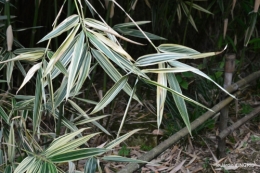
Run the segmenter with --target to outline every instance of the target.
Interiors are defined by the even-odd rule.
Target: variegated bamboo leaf
[[[74,27],[78,24],[79,20],[79,19],[78,15],[74,15],[76,14],[72,15],[67,18],[61,23],[52,31],[44,37],[37,43],[39,43],[52,38],[55,37],[59,36],[60,35],[65,32]]]
[[[94,49],[91,49],[91,51],[93,55],[101,66],[114,82],[115,82],[119,81],[122,77],[122,76],[117,70],[111,63],[103,54],[98,51]],[[123,89],[130,97],[132,90],[128,83],[127,83],[125,87]],[[135,94],[133,98],[139,102],[142,105],[141,101],[140,101],[136,95]]]
[[[160,44],[162,45],[158,46],[159,51],[165,53],[171,53],[169,52],[176,53],[182,53],[186,55],[192,55],[199,54],[201,53],[193,49],[182,45],[174,44]]]
[[[40,52],[36,51],[38,52],[30,52],[21,54],[11,59],[9,59],[5,61],[1,61],[0,64],[3,63],[4,63],[15,61],[19,61],[17,60],[21,61],[26,60],[24,61],[34,62],[42,58],[44,54],[44,52]]]
[[[97,159],[93,157],[92,157],[88,159],[85,164],[84,169],[84,173],[92,173],[96,172],[97,164]]]
[[[183,68],[190,69],[188,70],[199,75],[209,80],[215,84],[217,86],[223,91],[230,96],[234,98],[236,97],[234,96],[228,92],[213,80],[211,78],[201,71],[193,67],[183,63],[177,61],[173,61],[168,63],[172,66]]]
[[[90,114],[93,114],[101,110],[109,104],[124,87],[126,85],[128,78],[128,76],[125,76],[121,78],[114,86],[109,89],[105,95],[92,111]]]
[[[183,120],[190,134],[191,134],[191,128],[190,124],[189,117],[187,109],[185,102],[183,98],[174,94],[172,94],[174,100],[176,105]],[[170,88],[182,94],[181,87],[180,89],[179,83],[174,74],[169,74],[168,72],[167,77]]]
[[[9,117],[8,116],[2,107],[1,105],[0,107],[0,116],[8,125],[9,123]]]
[[[38,127],[39,129],[41,117],[42,101],[42,70],[40,69],[37,74],[36,83],[35,97],[34,101],[33,114],[33,133],[36,134],[37,130]]]
[[[80,26],[81,25],[77,25],[70,33],[67,37],[62,44],[54,54],[52,57],[45,70],[44,73],[43,77],[47,76],[47,74],[49,74],[52,70],[57,61],[63,56],[67,49],[75,38],[74,38]]]
[[[88,119],[90,118],[77,104],[71,100],[68,99],[68,101],[74,109],[76,109],[84,118]],[[111,135],[104,127],[97,122],[96,121],[92,121],[94,122],[90,122],[96,126],[105,133],[109,135]]]
[[[39,64],[35,64],[28,72],[23,81],[23,82],[19,88],[16,93],[18,93],[21,88],[31,79],[37,70],[41,68],[42,63],[37,63]]]
[[[115,162],[122,162],[137,163],[149,163],[149,162],[136,159],[128,158],[115,155],[108,155],[110,156],[106,156],[102,157],[102,160],[110,161]]]
[[[118,145],[122,142],[124,141],[132,135],[137,132],[143,129],[136,129],[134,130],[133,130],[122,136],[121,136],[118,138],[112,141],[105,146],[106,149],[111,149]]]
[[[15,152],[16,145],[15,141],[14,128],[14,124],[12,121],[10,128],[8,140],[8,146],[7,144],[8,152],[8,161],[11,163],[13,163],[15,158],[16,153]]]
[[[110,116],[112,115],[100,115],[102,116],[93,117],[79,121],[80,122],[75,123],[75,125],[85,124],[88,123],[99,120],[100,119]]]
[[[84,31],[80,31],[82,32],[78,35],[80,35],[75,45],[74,51],[72,57],[71,63],[69,67],[69,73],[67,87],[66,95],[66,99],[68,99],[71,90],[74,85],[75,81],[76,74],[78,67],[78,66],[82,65],[80,64],[79,63],[82,56],[84,46],[84,42],[85,38]],[[83,56],[85,56],[84,54]]]

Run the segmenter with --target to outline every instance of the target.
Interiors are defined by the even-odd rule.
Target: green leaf
[[[43,77],[47,76],[47,74],[48,74],[52,71],[54,66],[58,60],[62,57],[71,44],[74,39],[75,35],[77,32],[80,26],[81,25],[77,25],[70,33],[58,49],[54,54],[52,57],[45,70],[44,73]]]
[[[177,61],[173,61],[168,63],[172,66],[173,66],[185,68],[189,68],[190,71],[199,75],[209,80],[215,84],[217,86],[223,91],[230,96],[234,98],[236,97],[234,96],[228,92],[213,80],[211,78],[201,71],[193,67]]]
[[[33,133],[36,134],[37,132],[37,128],[39,128],[41,119],[41,115],[42,101],[42,70],[40,69],[37,74],[36,83],[35,97],[34,101],[33,114]]]
[[[136,23],[138,25],[143,25],[149,23],[151,23],[151,21],[136,21],[135,23],[131,22],[123,23],[114,25],[113,29],[114,27],[114,29],[117,28],[123,28],[132,27],[136,27]]]
[[[136,129],[134,130],[133,130],[122,136],[121,136],[107,144],[105,147],[107,149],[111,149],[120,144],[120,143],[124,141],[132,135],[137,132],[143,129]]]
[[[78,15],[74,15],[76,14],[72,15],[67,18],[61,23],[52,31],[44,37],[37,43],[39,43],[52,38],[55,37],[59,36],[60,35],[65,32],[74,27],[78,24],[79,20],[79,19]]]
[[[23,82],[19,88],[16,93],[18,93],[21,88],[31,79],[37,70],[41,68],[42,64],[43,63],[40,63],[36,64],[31,68],[30,69],[27,73],[23,81]]]
[[[72,57],[71,63],[69,67],[69,73],[67,87],[66,96],[66,100],[68,99],[71,90],[74,85],[76,74],[79,65],[82,65],[80,64],[79,64],[81,57],[83,52],[83,49],[85,37],[83,30],[79,35],[80,35],[75,45],[74,51]]]
[[[28,170],[28,168],[32,166],[32,164],[33,166],[36,160],[34,157],[30,156],[29,156],[24,159],[23,160],[14,171],[14,173],[23,173]]]
[[[13,171],[12,172],[12,168],[9,164],[5,169],[4,173],[12,173]]]
[[[191,48],[184,46],[176,44],[160,44],[162,45],[158,46],[159,51],[165,53],[181,53],[187,55],[192,55],[199,54],[201,53]]]
[[[90,114],[93,114],[101,110],[109,104],[124,87],[126,85],[128,78],[128,76],[125,76],[121,78],[114,86],[109,89],[105,95],[101,100],[95,107]]]
[[[96,121],[103,118],[110,116],[112,115],[103,115],[101,116],[94,117],[88,118],[87,118],[76,123],[74,124],[76,125],[85,124],[91,122]]]
[[[98,51],[94,49],[91,49],[91,51],[93,55],[101,66],[114,82],[118,82],[122,77],[122,76],[112,64],[103,54]],[[127,83],[125,87],[123,89],[130,97],[132,90],[128,83]],[[142,104],[141,102],[135,94],[133,98],[139,102],[141,104]]]
[[[146,38],[140,30],[127,28],[115,28],[116,30],[122,34],[135,37],[142,38]],[[149,39],[154,40],[168,40],[164,38],[148,32],[144,32]]]
[[[70,151],[48,158],[51,161],[55,163],[67,162],[68,161],[73,161],[85,159],[91,157],[100,155],[110,150],[106,149],[100,148],[86,148],[84,149],[79,149],[74,151]]]
[[[84,169],[84,173],[95,173],[96,172],[97,164],[97,159],[93,157],[92,157],[88,159],[85,164]]]
[[[157,84],[157,82],[145,79],[142,79],[143,81],[149,84],[156,85],[154,86],[159,86],[166,89],[168,91],[174,94],[176,94],[176,95],[181,97],[186,100],[195,104],[199,106],[201,106],[201,107],[213,112],[212,110],[197,102],[192,99],[191,99],[188,97],[187,97],[180,93],[172,89],[159,84],[158,82]]]
[[[174,100],[177,108],[178,108],[180,114],[189,132],[191,135],[191,128],[190,124],[189,117],[187,109],[185,102],[183,98],[174,94],[172,94]],[[178,82],[177,79],[174,74],[167,74],[167,78],[171,89],[172,89],[182,94],[182,92]]]
[[[156,101],[157,105],[157,124],[158,130],[161,124],[162,119],[164,111],[164,106],[167,94],[167,90],[158,86],[157,87]],[[167,87],[167,81],[166,74],[164,73],[159,73],[158,76],[157,81],[159,84],[164,86]],[[159,68],[164,68],[165,66],[165,64],[164,63],[160,63],[159,66]]]
[[[9,162],[12,163],[14,162],[15,156],[16,155],[15,151],[15,147],[16,143],[15,142],[14,128],[13,125],[14,127],[13,123],[14,124],[12,121],[10,128],[8,140],[8,146],[7,144],[8,152],[8,157],[7,157]]]
[[[1,105],[0,107],[0,117],[8,124],[10,124],[8,115],[6,113],[2,107]]]
[[[90,118],[77,104],[71,100],[68,99],[68,101],[74,109],[76,109],[84,118],[88,119]],[[98,128],[104,132],[109,135],[111,135],[104,127],[97,122],[96,121],[92,121],[94,122],[90,122],[93,124],[98,127]]]

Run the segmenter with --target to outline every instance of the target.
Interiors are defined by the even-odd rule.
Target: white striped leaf
[[[11,59],[5,60],[7,61],[1,61],[0,64],[3,63],[5,63],[15,61],[23,61],[23,60],[25,61],[34,62],[42,58],[44,54],[44,52],[41,52],[37,51],[35,52],[30,52],[21,54]]]
[[[180,114],[189,132],[191,135],[191,128],[190,124],[189,117],[187,109],[185,102],[183,98],[174,94],[172,94],[174,100],[177,108],[178,108]],[[178,81],[175,76],[174,74],[169,74],[168,72],[167,77],[170,88],[182,94],[182,91],[179,85]]]
[[[178,96],[182,97],[184,99],[197,105],[210,111],[215,112],[210,109],[201,104],[186,96],[185,96],[182,94],[172,89],[159,84],[159,83],[156,82],[151,80],[143,79],[142,79],[143,81],[149,84],[150,84],[161,87],[172,93],[177,95]]]
[[[42,106],[42,88],[43,90],[42,85],[42,70],[40,69],[37,74],[36,83],[35,97],[34,101],[33,114],[33,134],[35,134],[37,133],[37,129],[40,127]]]
[[[74,83],[78,66],[82,65],[80,64],[79,63],[82,56],[84,46],[84,42],[85,38],[84,31],[81,31],[81,32],[77,41],[75,44],[74,52],[73,53],[71,63],[69,67],[69,71],[67,87],[66,96],[66,100],[68,99],[71,90],[74,85]]]
[[[68,99],[68,101],[74,109],[76,109],[84,118],[88,119],[90,118],[77,104],[71,100]],[[104,127],[97,122],[96,121],[92,121],[94,122],[90,122],[96,126],[105,133],[109,135],[111,135]]]
[[[87,118],[76,123],[74,124],[76,125],[85,124],[91,122],[96,121],[103,118],[110,116],[112,115],[103,115],[95,117]]]
[[[77,25],[70,33],[67,37],[63,42],[62,44],[54,54],[52,57],[45,70],[44,73],[43,77],[47,76],[47,74],[48,74],[52,71],[54,66],[59,59],[64,55],[64,53],[70,45],[74,39],[75,35],[77,32],[80,26],[81,25]]]
[[[31,79],[37,70],[41,68],[42,63],[41,62],[37,64],[36,64],[32,67],[30,69],[27,73],[23,81],[23,82],[19,88],[16,93],[17,94],[22,87]]]
[[[137,132],[143,129],[136,129],[134,130],[133,130],[129,132],[124,135],[117,138],[109,143],[104,147],[107,149],[111,149],[118,145],[122,142],[124,141],[132,135]]]
[[[164,106],[167,94],[167,90],[164,88],[162,88],[158,86],[157,87],[156,101],[157,105],[157,124],[158,130],[161,124],[164,110]],[[158,76],[157,82],[161,85],[167,87],[167,81],[166,74],[164,73],[159,73]],[[159,66],[159,68],[164,68],[165,66],[165,64],[164,63],[160,63]]]
[[[9,123],[9,117],[8,116],[2,107],[1,105],[0,107],[0,116],[8,125]]]
[[[98,51],[94,49],[91,49],[91,51],[93,55],[101,66],[114,82],[115,82],[119,81],[122,77],[122,76],[112,64],[103,54]],[[132,90],[131,88],[128,83],[127,83],[125,87],[123,89],[130,97],[131,95]],[[136,93],[133,98],[137,101],[142,105],[141,101],[140,101],[136,95]]]
[[[109,104],[117,95],[124,87],[126,85],[128,78],[128,76],[125,76],[123,77],[110,88],[105,95],[95,107],[90,114],[93,114],[101,110]]]
[[[223,91],[230,96],[234,98],[236,97],[234,96],[228,92],[213,80],[211,78],[201,71],[193,67],[183,63],[177,61],[176,61],[169,62],[170,65],[182,68],[190,69],[188,70],[199,75],[209,80],[215,84],[217,86]]]
[[[149,163],[149,162],[136,159],[123,157],[115,155],[108,155],[110,156],[106,156],[102,157],[102,160],[116,162],[121,162],[136,163]]]
[[[79,20],[79,19],[78,15],[74,15],[76,14],[72,15],[67,18],[61,23],[52,31],[44,37],[37,43],[39,43],[52,38],[55,37],[59,36],[60,35],[65,32],[74,27],[78,24]]]
[[[16,145],[14,131],[14,122],[12,122],[10,128],[8,140],[8,144],[7,146],[8,150],[7,154],[8,158],[8,161],[11,163],[13,163],[16,155],[15,152]]]
[[[158,46],[159,51],[165,53],[169,52],[176,53],[182,53],[188,55],[199,54],[201,53],[193,49],[182,45],[174,44],[160,44],[162,45]]]
[[[14,171],[14,173],[22,173],[27,171],[30,166],[31,168],[32,164],[33,166],[36,160],[34,157],[30,156],[29,156],[24,159],[23,160],[16,168]]]

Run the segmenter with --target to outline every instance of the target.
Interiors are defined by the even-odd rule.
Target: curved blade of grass
[[[77,104],[71,100],[68,99],[68,101],[74,109],[75,109],[83,116],[87,119],[91,118],[77,105]],[[105,133],[109,135],[111,135],[104,127],[97,122],[96,121],[92,121],[94,122],[90,122],[96,126]]]
[[[41,115],[42,101],[42,70],[40,69],[37,74],[36,83],[35,97],[34,101],[33,114],[33,134],[36,134],[37,130],[40,126]]]
[[[84,169],[84,173],[92,173],[96,172],[97,164],[97,159],[93,157],[92,157],[88,159],[85,164]]]
[[[100,155],[108,151],[110,151],[109,150],[101,148],[87,148],[83,149],[79,149],[74,151],[69,151],[49,158],[47,158],[51,161],[55,163],[60,163],[69,161],[73,161],[85,159],[91,157]]]
[[[0,117],[8,124],[10,124],[8,115],[6,113],[2,107],[1,105],[0,107]]]
[[[137,132],[143,129],[136,129],[134,130],[133,130],[122,136],[121,136],[118,138],[112,141],[105,146],[106,149],[111,149],[118,145],[122,142],[124,141],[132,135]]]
[[[23,81],[23,82],[19,88],[16,93],[17,94],[22,87],[31,79],[37,70],[41,68],[42,64],[43,63],[40,63],[36,64],[32,67],[30,69],[27,73]]]
[[[164,110],[164,106],[167,94],[167,90],[158,86],[157,87],[156,101],[157,105],[157,126],[159,130],[161,124]],[[159,73],[158,76],[157,80],[158,84],[159,84],[163,86],[167,87],[167,81],[166,74],[164,73]],[[165,64],[161,63],[159,64],[159,68],[164,68],[165,66]]]
[[[79,20],[79,19],[78,15],[74,14],[75,15],[72,15],[67,18],[61,23],[52,31],[40,40],[38,43],[42,42],[46,40],[48,40],[54,37],[56,37],[60,35],[65,32],[74,27],[78,24]]]
[[[12,163],[14,162],[15,156],[16,155],[15,152],[15,144],[16,146],[14,131],[14,124],[12,121],[10,128],[8,140],[8,146],[7,144],[8,152],[7,151],[8,160],[11,164]]]
[[[44,73],[43,77],[44,77],[51,72],[54,66],[58,60],[62,57],[73,40],[80,26],[81,25],[77,25],[70,33],[67,37],[62,44],[54,54],[52,57],[45,70]]]
[[[178,108],[180,114],[189,132],[191,135],[191,128],[190,124],[189,117],[187,109],[185,102],[183,98],[174,94],[172,94],[174,100],[177,108]],[[182,94],[182,91],[179,85],[178,81],[175,76],[174,74],[167,74],[167,77],[170,88]]]
[[[106,156],[102,157],[102,160],[110,161],[115,162],[121,162],[136,163],[149,163],[149,162],[136,159],[129,158],[113,155],[108,155],[110,156]]]
[[[85,38],[84,31],[80,31],[82,32],[79,35],[79,37],[75,45],[74,51],[72,57],[71,63],[69,67],[69,73],[67,87],[66,96],[66,100],[67,100],[70,94],[70,92],[74,84],[75,79],[77,70],[79,65],[80,65],[79,63],[83,52],[84,42]]]
[[[90,114],[93,114],[101,110],[109,104],[124,87],[126,85],[128,78],[128,76],[123,76],[125,77],[122,77],[119,81],[114,84],[114,86],[109,89],[105,95],[95,107]]]
[[[78,100],[89,104],[94,104],[95,106],[98,102],[92,100],[86,99],[75,97],[74,98]]]
[[[188,70],[199,75],[209,80],[215,84],[217,86],[223,91],[227,94],[233,98],[235,98],[235,99],[237,98],[228,92],[213,80],[211,78],[201,71],[193,67],[183,63],[177,61],[173,61],[168,63],[172,66],[175,66],[183,68],[190,69]]]
[[[184,46],[176,44],[160,44],[162,45],[158,46],[158,50],[161,52],[166,53],[172,52],[173,53],[182,53],[186,55],[190,55],[199,54],[201,53],[191,48]]]
[[[115,82],[119,81],[122,77],[122,76],[112,64],[103,54],[98,51],[94,49],[91,49],[91,51],[93,55],[101,66],[114,82]],[[128,83],[127,83],[125,87],[123,89],[130,97],[132,90]],[[142,105],[141,101],[140,101],[136,95],[135,94],[133,98],[137,101]]]
[[[186,96],[185,96],[182,94],[172,89],[159,84],[159,83],[156,82],[151,80],[144,79],[142,78],[143,81],[149,84],[150,84],[161,87],[174,94],[183,98],[184,99],[197,105],[210,111],[215,112],[210,109],[201,104]]]

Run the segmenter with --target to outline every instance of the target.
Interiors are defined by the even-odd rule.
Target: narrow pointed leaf
[[[95,173],[96,172],[97,164],[97,159],[93,157],[92,157],[88,159],[85,164],[84,169],[84,173]]]
[[[34,101],[33,114],[33,133],[36,134],[37,128],[39,128],[41,117],[42,100],[42,70],[39,70],[37,74],[36,83],[35,97]]]
[[[83,31],[78,35],[80,35],[77,42],[76,42],[74,50],[73,55],[69,69],[68,84],[67,83],[66,99],[68,99],[71,90],[74,84],[74,79],[75,81],[76,74],[79,64],[83,51],[85,36]]]
[[[51,59],[46,68],[44,72],[44,77],[51,72],[54,66],[58,60],[59,60],[70,45],[74,38],[79,28],[79,25],[77,25],[70,33],[67,37],[62,44],[54,54]]]
[[[87,118],[76,123],[74,124],[76,125],[85,124],[91,122],[96,121],[103,118],[110,116],[112,115],[103,115],[95,117]]]
[[[183,98],[174,94],[172,94],[173,97],[177,108],[178,108],[180,114],[190,134],[191,134],[191,128],[190,124],[189,117],[187,109],[185,102]],[[169,83],[170,88],[182,94],[182,92],[177,79],[176,78],[174,74],[167,74],[167,78]]]
[[[10,128],[8,140],[8,146],[7,144],[8,152],[8,161],[11,163],[13,163],[14,159],[16,154],[15,155],[15,150],[16,146],[14,145],[16,145],[15,140],[14,129],[14,125],[12,124],[14,124],[12,121]]]
[[[184,46],[176,44],[160,44],[162,45],[158,46],[159,51],[164,53],[168,53],[166,52],[171,53],[169,52],[176,53],[182,53],[186,55],[190,55],[199,54],[201,53],[191,48]]]
[[[0,107],[0,116],[8,125],[9,123],[9,117],[8,116],[2,107],[1,105]]]
[[[14,171],[14,173],[22,173],[27,171],[30,166],[34,164],[36,159],[33,157],[29,156],[24,159],[23,160]]]
[[[114,99],[119,92],[120,92],[127,82],[128,78],[128,76],[126,76],[122,77],[111,89],[109,89],[105,95],[101,100],[96,106],[90,114],[93,114],[101,110],[105,107],[113,100],[114,100]]]
[[[58,155],[56,155],[52,157],[48,158],[49,160],[55,163],[67,162],[68,161],[73,161],[85,159],[91,157],[100,155],[110,150],[106,149],[100,148],[86,148],[84,149],[80,149],[73,151],[66,152]]]
[[[142,79],[143,81],[149,84],[156,85],[154,86],[159,86],[166,89],[168,91],[181,97],[186,100],[195,104],[201,107],[213,112],[212,110],[197,102],[192,99],[188,98],[190,97],[185,96],[182,94],[172,89],[159,84],[158,82],[157,84],[157,82],[145,79]]]
[[[79,19],[78,15],[74,15],[76,14],[72,15],[67,18],[61,23],[52,31],[44,37],[37,43],[39,43],[52,38],[55,37],[56,37],[60,35],[64,32],[65,32],[70,29],[77,25],[79,21]]]
[[[133,130],[122,136],[121,136],[118,138],[112,141],[105,146],[105,148],[110,149],[111,149],[118,145],[122,142],[124,141],[132,135],[137,132],[143,129],[136,129],[134,130]]]
[[[41,68],[42,63],[37,63],[39,64],[36,64],[29,70],[24,79],[23,82],[19,88],[16,93],[18,93],[21,88],[31,79],[37,70]]]
[[[11,62],[14,61],[18,61],[18,60],[20,61],[25,60],[31,62],[37,61],[37,60],[41,59],[44,54],[43,52],[30,52],[28,53],[24,53],[17,56],[11,59],[9,59],[5,61],[1,61],[0,64],[3,63]]]

